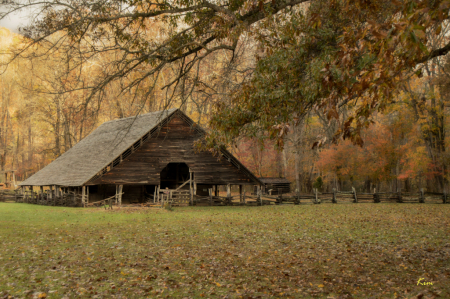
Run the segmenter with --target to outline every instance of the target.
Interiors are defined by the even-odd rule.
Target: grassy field
[[[112,210],[51,207],[11,203],[0,203],[0,298],[256,298],[290,297],[297,298],[450,298],[450,205],[412,204],[356,204],[244,207],[194,207],[178,208],[173,211],[150,209],[132,210],[128,209]]]

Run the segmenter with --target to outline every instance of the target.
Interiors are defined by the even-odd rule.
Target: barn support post
[[[44,193],[43,186],[40,186],[39,194],[40,192],[39,197],[39,199],[42,200],[44,199]]]
[[[158,185],[157,190],[157,202],[161,201],[160,200],[160,185]]]
[[[157,190],[157,186],[154,191],[154,198],[153,203],[156,203],[156,198]]]
[[[218,185],[214,185],[215,187],[215,195],[213,196],[217,196],[215,197],[219,196],[218,187]]]
[[[82,197],[81,199],[83,208],[84,207],[86,207],[85,196],[86,198],[86,186],[82,186]]]
[[[15,189],[16,186],[15,173],[13,170],[12,174],[13,188]]]
[[[239,185],[239,201],[242,205],[242,185]]]
[[[192,207],[193,203],[193,195],[192,180],[192,173],[191,169],[189,169],[190,181],[189,180],[190,186],[190,204]]]
[[[447,194],[445,190],[443,192],[443,203],[446,204],[447,202]]]
[[[212,198],[212,188],[210,188],[208,189],[209,193],[209,201],[211,207],[213,203]]]
[[[258,205],[262,206],[263,204],[261,194],[261,187],[259,184],[257,187],[257,205]]]
[[[86,186],[86,204],[90,203],[89,202],[89,186]]]
[[[193,186],[194,186],[193,191],[193,205],[195,201],[195,197],[197,193],[197,184],[195,180],[195,175],[194,177],[193,181],[194,179]]]
[[[119,185],[118,188],[118,205],[121,206],[122,202],[122,197],[123,185]]]
[[[53,203],[54,207],[55,206],[57,205],[58,189],[60,189],[56,186],[52,186],[51,187],[51,192],[53,192],[52,190],[53,188],[54,187],[54,192],[52,195]]]
[[[244,188],[243,197],[243,204],[246,204],[246,200],[245,195],[246,195],[246,191]]]
[[[53,187],[51,184],[49,187],[49,200],[52,200],[54,196],[53,195]]]
[[[29,187],[30,191],[30,202],[33,203],[34,199],[34,197],[33,186],[31,186]]]
[[[115,203],[117,206],[118,200],[118,185],[115,185],[116,192],[115,193]]]
[[[227,184],[227,197],[226,199],[227,205],[231,203],[231,185],[229,184]]]

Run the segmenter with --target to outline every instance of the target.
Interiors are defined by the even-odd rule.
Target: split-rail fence
[[[387,192],[357,193],[354,188],[350,191],[336,191],[325,193],[321,193],[316,190],[311,194],[294,193],[286,194],[280,194],[276,196],[263,194],[260,189],[255,193],[248,194],[244,191],[237,195],[232,196],[230,188],[227,188],[227,192],[226,196],[213,196],[213,189],[209,189],[209,195],[205,196],[194,195],[197,190],[175,189],[156,189],[153,195],[148,196],[145,203],[133,204],[124,204],[121,206],[138,206],[157,207],[198,205],[221,206],[244,205],[252,206],[259,205],[302,204],[311,204],[332,203],[336,204],[349,203],[380,203],[384,202],[397,203],[450,203],[450,194],[444,193],[425,192],[423,189],[417,192]],[[112,208],[115,205],[122,205],[119,199],[123,193],[118,193],[108,198],[95,202],[83,203],[83,195],[62,189],[57,193],[48,190],[44,192],[36,192],[19,190],[15,190],[14,194],[2,192],[0,192],[0,201],[13,201],[21,203],[25,203],[56,206],[67,206],[72,207],[83,206],[87,207],[92,206],[99,206]]]

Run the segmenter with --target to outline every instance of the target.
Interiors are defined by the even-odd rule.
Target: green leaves
[[[306,13],[289,12],[289,18],[280,24],[266,21],[263,28],[268,32],[258,37],[264,48],[265,56],[259,60],[254,74],[244,87],[246,92],[237,91],[233,101],[257,113],[251,124],[233,121],[233,105],[227,115],[231,117],[227,131],[234,125],[232,139],[246,132],[246,126],[252,126],[252,132],[260,130],[260,138],[276,138],[280,135],[272,129],[283,122],[288,122],[312,109],[322,109],[328,118],[338,118],[337,107],[356,108],[337,134],[335,140],[341,138],[349,138],[356,144],[362,145],[361,129],[370,124],[373,113],[381,111],[396,97],[407,74],[415,70],[417,65],[435,55],[440,55],[448,50],[432,53],[428,47],[428,34],[433,33],[428,29],[436,27],[435,34],[441,34],[442,19],[437,16],[443,12],[446,1],[438,1],[432,5],[426,1],[410,1],[402,2],[382,1],[367,3],[351,3],[347,1],[312,1]],[[212,123],[212,130],[226,116],[218,110]],[[214,132],[216,137],[221,132]],[[421,76],[420,70],[416,75]]]

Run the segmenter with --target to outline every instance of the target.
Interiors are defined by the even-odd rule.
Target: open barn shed
[[[290,193],[291,191],[290,184],[291,184],[289,180],[285,178],[269,177],[260,177],[259,179],[263,184],[262,188],[264,193],[273,195],[277,194],[281,194]]]
[[[196,196],[207,195],[211,193],[218,197],[218,186],[226,185],[229,190],[232,185],[239,185],[241,191],[243,185],[262,185],[261,181],[255,176],[231,154],[226,149],[222,149],[219,157],[213,155],[209,152],[195,152],[193,143],[206,133],[179,109],[171,109],[127,118],[110,121],[104,123],[65,153],[41,170],[19,184],[25,202],[34,201],[52,202],[57,206],[59,198],[72,196],[74,206],[85,206],[112,197],[117,204],[128,203],[140,203],[159,200],[164,195],[179,203],[193,204]]]

